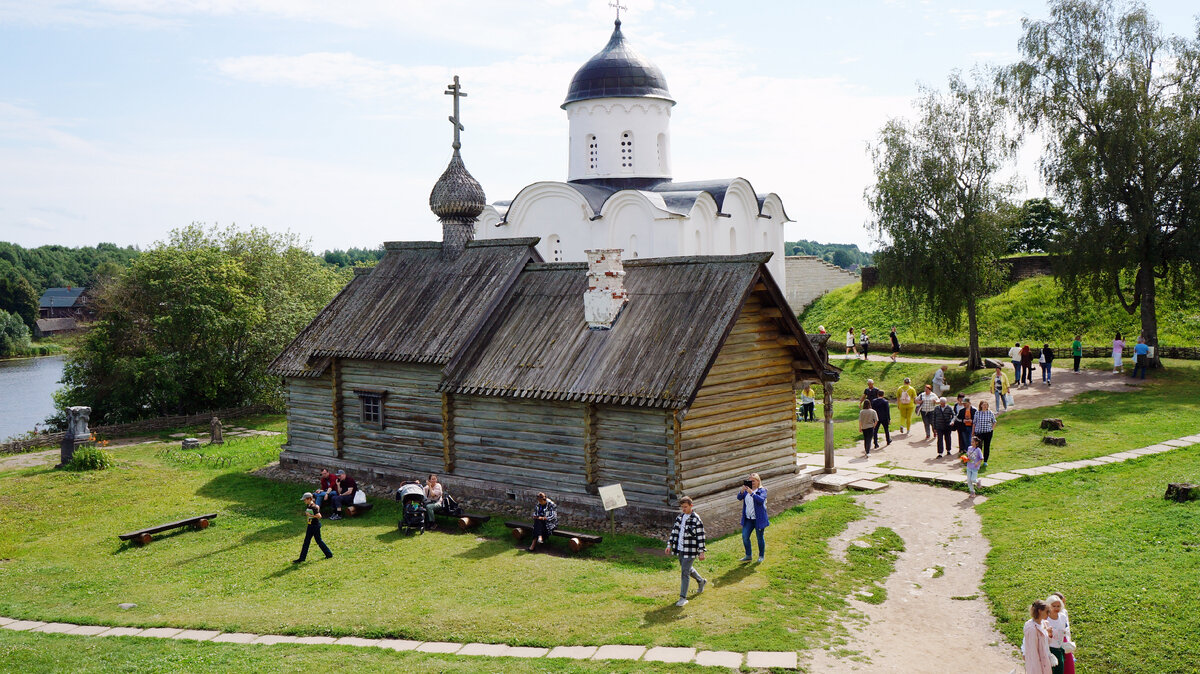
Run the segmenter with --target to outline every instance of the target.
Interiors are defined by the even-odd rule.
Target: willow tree
[[[1025,20],[1019,47],[1022,59],[1005,70],[999,80],[1025,126],[1046,139],[1041,171],[1064,205],[1073,235],[1058,240],[1058,278],[1071,295],[1118,300],[1130,315],[1140,313],[1141,330],[1148,344],[1157,345],[1157,283],[1181,294],[1195,288],[1200,257],[1200,34],[1194,41],[1164,37],[1156,21],[1141,4],[1116,4],[1108,0],[1060,0],[1052,4],[1048,21]]]
[[[949,328],[957,328],[966,314],[969,338],[968,368],[984,367],[978,344],[978,299],[994,291],[1004,275],[1000,259],[1008,245],[1009,220],[1001,215],[1015,186],[999,175],[1016,150],[1016,140],[1011,136],[1004,104],[995,97],[992,86],[978,77],[969,83],[956,73],[951,76],[945,93],[923,87],[916,102],[917,120],[892,119],[885,124],[871,150],[876,181],[865,193],[873,218],[871,225],[882,248],[875,256],[881,284],[897,299]]]

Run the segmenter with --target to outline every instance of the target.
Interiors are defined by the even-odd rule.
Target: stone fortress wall
[[[859,281],[859,277],[854,273],[841,268],[815,256],[785,256],[786,298],[793,312],[799,313],[813,301],[828,292]]]

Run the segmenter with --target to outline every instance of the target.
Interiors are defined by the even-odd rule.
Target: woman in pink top
[[[1049,636],[1045,627],[1045,620],[1049,611],[1048,605],[1042,600],[1034,601],[1030,609],[1031,619],[1024,624],[1024,636],[1021,649],[1024,656],[1026,674],[1052,674],[1053,669],[1052,658],[1049,648]]]
[[[1122,360],[1122,354],[1125,343],[1119,332],[1117,332],[1113,342],[1112,353],[1114,368],[1113,373],[1123,373]]]

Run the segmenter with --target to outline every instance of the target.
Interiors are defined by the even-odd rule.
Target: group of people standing
[[[846,354],[848,357],[852,353],[856,356],[860,355],[859,349],[861,348],[861,355],[864,360],[868,360],[870,345],[870,338],[866,328],[861,328],[857,338],[857,346],[855,332],[853,327],[849,327],[846,336]],[[900,346],[896,332],[896,327],[892,326],[889,334],[891,345],[891,360],[895,363],[900,351]],[[824,332],[823,325],[820,329],[823,334]]]
[[[1009,350],[1009,354],[1015,373],[1014,382],[1020,388],[1024,388],[1031,384],[1034,358],[1034,352],[1028,344],[1023,345],[1017,341]],[[1055,358],[1055,353],[1048,343],[1044,343],[1043,347],[1037,350],[1037,360],[1041,373],[1041,382],[1051,387],[1052,379],[1052,369]],[[1079,373],[1079,366],[1082,355],[1082,343],[1078,334],[1072,345],[1072,349],[1074,360],[1074,371]]]
[[[1075,674],[1075,645],[1072,637],[1070,624],[1063,595],[1056,591],[1046,599],[1033,602],[1030,608],[1031,617],[1024,625],[1021,649],[1025,662],[1025,670],[1027,674]]]
[[[1136,378],[1141,373],[1140,379],[1145,379],[1149,358],[1149,348],[1143,336],[1139,336],[1134,348],[1134,367],[1130,377]],[[1112,346],[1113,374],[1123,374],[1123,355],[1126,344],[1120,332],[1116,332]]]

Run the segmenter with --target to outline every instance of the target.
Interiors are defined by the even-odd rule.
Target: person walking
[[[1149,348],[1145,341],[1145,337],[1139,336],[1137,343],[1134,350],[1134,360],[1135,358],[1134,368],[1131,374],[1131,378],[1137,378],[1139,369],[1141,372],[1141,377],[1144,381],[1148,365]]]
[[[321,536],[321,516],[320,508],[315,502],[313,494],[306,491],[302,497],[302,501],[305,505],[305,515],[307,523],[306,531],[299,557],[293,561],[294,564],[303,563],[306,559],[310,544],[315,539],[318,546],[324,554],[326,559],[332,558],[333,554],[323,540]]]
[[[1014,384],[1020,385],[1022,378],[1021,353],[1021,346],[1018,341],[1013,347],[1009,349],[1009,356],[1014,368]]]
[[[767,489],[761,486],[761,479],[757,473],[752,473],[744,482],[737,495],[737,499],[743,502],[741,522],[742,528],[742,537],[745,555],[740,561],[750,562],[752,549],[750,537],[751,531],[755,531],[759,550],[758,563],[763,562],[765,557],[765,544],[764,531],[770,524],[765,506],[767,495]]]
[[[1031,349],[1027,343],[1022,347],[1021,354],[1022,374],[1023,378],[1021,382],[1022,386],[1029,386],[1032,382],[1032,372],[1033,354]]]
[[[859,430],[863,435],[865,454],[869,457],[874,435],[874,429],[878,422],[878,416],[872,407],[871,401],[864,400],[861,404],[861,409],[859,417],[858,426]]]
[[[706,536],[703,521],[693,510],[693,503],[691,497],[683,496],[679,500],[681,513],[677,516],[668,539],[665,553],[678,557],[681,570],[680,597],[675,605],[680,608],[688,603],[687,594],[689,579],[694,578],[697,582],[697,596],[703,592],[708,581],[694,567],[694,563],[697,559],[704,560],[706,555]]]
[[[1071,346],[1073,359],[1073,370],[1076,374],[1080,372],[1080,366],[1082,355],[1082,347],[1081,334],[1076,334]]]
[[[965,458],[965,463],[967,482],[971,498],[976,497],[976,491],[975,486],[978,480],[978,474],[983,462],[983,456],[979,437],[972,437],[970,445],[967,450]]]
[[[885,434],[886,445],[891,445],[890,432],[890,406],[885,395],[880,394],[871,400],[872,409],[876,412],[878,420],[875,427],[873,436],[874,446],[875,450],[879,448],[879,431],[882,426]]]
[[[966,452],[971,441],[975,410],[972,406],[969,398],[965,398],[962,394],[959,394],[959,401],[954,407],[955,418],[954,423],[954,428],[957,432],[959,447],[959,453],[961,454]]]
[[[1065,605],[1065,598],[1062,593],[1057,591],[1050,594],[1056,598],[1061,606],[1059,613],[1064,623],[1062,634],[1062,641],[1065,654],[1064,668],[1063,670],[1064,674],[1076,674],[1074,657],[1074,653],[1077,647],[1072,636],[1069,617]]]
[[[892,349],[891,359],[893,363],[897,362],[897,358],[900,352],[900,346],[896,332],[896,327],[892,325],[890,335],[889,333]]]
[[[988,402],[981,402],[974,418],[973,431],[976,436],[980,438],[981,445],[983,449],[983,459],[982,468],[986,470],[990,456],[990,448],[996,424],[996,416],[988,407]]]
[[[862,350],[863,361],[869,360],[868,355],[870,340],[865,327],[861,329],[859,343]]]
[[[945,397],[941,397],[936,408],[932,411],[932,421],[937,441],[937,453],[941,458],[944,445],[946,456],[950,456],[952,449],[951,429],[954,422],[953,408],[947,406]]]
[[[1052,372],[1052,365],[1055,355],[1048,343],[1045,343],[1039,354],[1039,362],[1042,373],[1042,380],[1047,386],[1051,386]]]
[[[1116,332],[1112,345],[1113,371],[1114,374],[1123,374],[1122,356],[1125,345],[1125,343],[1120,332]]]
[[[933,393],[931,384],[926,384],[922,393],[917,396],[918,411],[922,420],[925,432],[925,440],[930,440],[933,419],[932,415],[938,404],[939,396]]]
[[[815,393],[811,382],[807,382],[800,395],[800,409],[802,421],[809,422],[815,420]]]
[[[1049,640],[1049,650],[1056,660],[1052,665],[1052,674],[1065,674],[1066,659],[1065,644],[1068,626],[1066,615],[1062,613],[1063,603],[1060,598],[1052,594],[1045,601],[1048,607],[1046,623]]]
[[[857,358],[858,353],[856,345],[854,329],[851,326],[848,330],[846,337],[846,356],[848,357],[852,351]]]
[[[1050,637],[1047,631],[1045,620],[1049,610],[1047,604],[1041,600],[1036,600],[1030,607],[1030,619],[1024,624],[1021,651],[1024,657],[1026,674],[1053,674],[1053,657],[1049,649]]]
[[[901,432],[911,432],[912,417],[916,406],[918,395],[916,390],[911,384],[911,378],[905,377],[902,385],[896,392],[897,406],[900,416],[900,428]]]
[[[1009,382],[1001,367],[996,367],[991,383],[991,389],[995,398],[995,409],[999,412],[1002,402],[1004,410],[1008,410]]]

